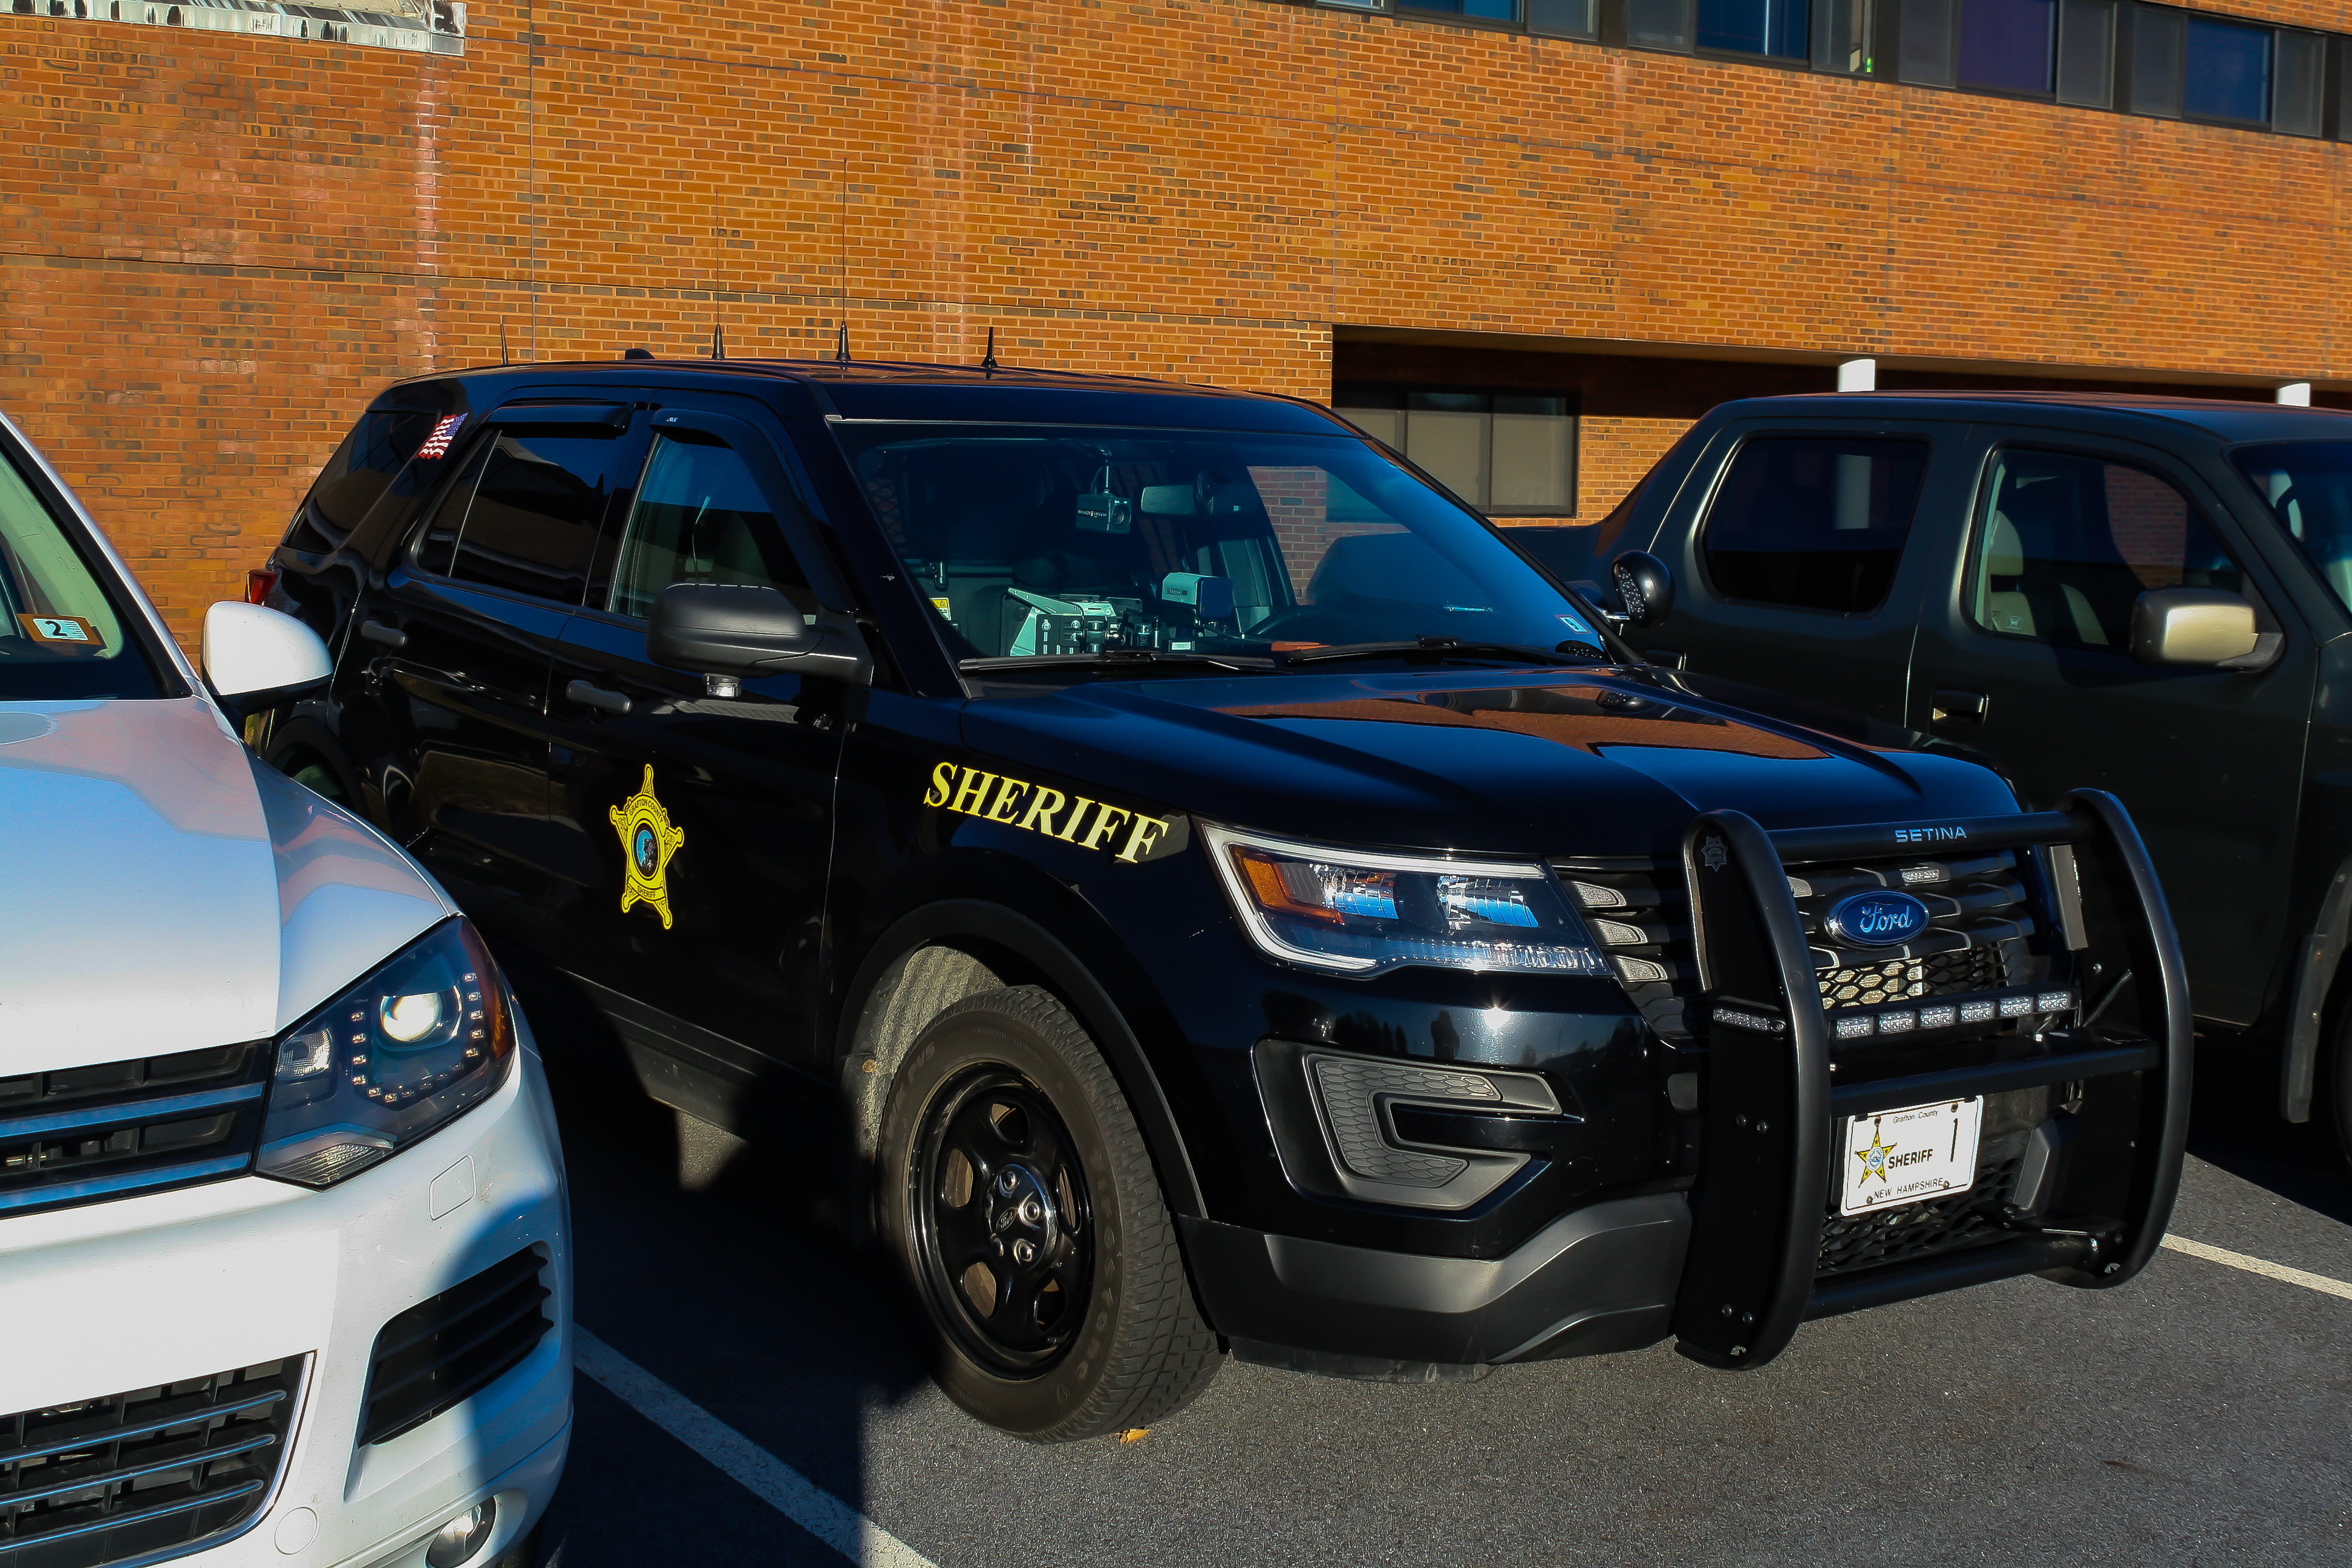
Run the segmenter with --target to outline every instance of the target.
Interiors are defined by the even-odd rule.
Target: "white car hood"
[[[0,835],[10,847],[0,906],[0,1077],[273,1037],[456,910],[435,882],[373,829],[257,761],[200,697],[182,700],[0,703]]]

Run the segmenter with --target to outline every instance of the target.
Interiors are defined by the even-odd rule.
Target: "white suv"
[[[317,637],[290,618],[245,604],[212,607],[200,679],[66,488],[11,425],[0,418],[0,1568],[119,1568],[163,1561],[361,1568],[486,1568],[524,1542],[556,1486],[570,1436],[572,1373],[566,1194],[553,1116],[531,1036],[480,939],[435,882],[374,829],[259,763],[239,739],[240,713],[324,680],[330,661]]]

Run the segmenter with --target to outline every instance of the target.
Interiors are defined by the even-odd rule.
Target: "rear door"
[[[682,580],[773,586],[808,613],[848,607],[840,581],[817,540],[768,415],[740,399],[665,395],[633,499],[607,525],[612,545],[590,602],[562,634],[551,689],[558,819],[571,847],[560,900],[564,933],[560,963],[599,999],[649,1071],[645,1047],[687,1061],[722,1102],[697,1100],[688,1109],[733,1123],[777,1063],[814,1067],[825,880],[832,844],[834,795],[849,690],[837,680],[788,674],[744,680],[738,695],[716,695],[703,677],[651,663],[645,647],[646,620],[661,588]]]
[[[425,507],[413,538],[377,592],[362,604],[352,646],[368,653],[367,678],[387,722],[391,755],[379,763],[377,782],[387,823],[485,924],[534,947],[543,942],[551,858],[546,689],[552,648],[582,595],[617,471],[626,471],[630,411],[625,404],[574,404],[495,411]]]
[[[1913,726],[1976,747],[2011,775],[2031,805],[2047,805],[2069,787],[2092,786],[2115,792],[2131,811],[2172,900],[2199,1015],[2242,1025],[2254,1019],[2284,932],[2315,661],[2312,639],[2284,625],[2273,608],[2288,603],[2202,482],[2165,453],[2133,443],[2042,430],[1980,426],[1970,460],[1979,475],[1967,543],[1937,563],[1940,584],[1923,613],[1908,717]],[[2282,635],[2275,660],[2262,669],[2149,667],[2129,655],[2131,605],[2144,590],[2178,586],[2226,588],[2254,599],[2260,625]]]
[[[1653,658],[1710,678],[1710,690],[1735,682],[1765,687],[1891,724],[1900,724],[1918,606],[1931,579],[1922,542],[1957,527],[1951,427],[1925,423],[1827,421],[1807,424],[1759,420],[1727,426],[1701,460],[1713,482],[1685,486],[1661,531],[1661,551],[1676,574],[1678,604],[1666,622],[1635,637]]]

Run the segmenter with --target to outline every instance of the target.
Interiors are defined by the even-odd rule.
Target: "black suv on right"
[[[2352,414],[2244,403],[2106,395],[1884,393],[1735,400],[1703,418],[1598,527],[1513,531],[1565,579],[1602,578],[1629,550],[1660,556],[1680,589],[1628,639],[1727,700],[1756,705],[1754,683],[1822,705],[1808,719],[1835,728],[1832,708],[1879,723],[1897,744],[1934,736],[2003,770],[2030,804],[2086,784],[2113,791],[2129,805],[2164,881],[2185,951],[2199,1019],[2282,1045],[2281,1111],[2306,1121],[2316,1094],[2352,1152],[2352,1013],[2338,978],[2352,889]]]

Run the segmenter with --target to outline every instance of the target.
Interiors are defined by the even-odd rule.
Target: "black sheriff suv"
[[[1310,404],[1138,380],[918,365],[626,359],[434,374],[384,391],[324,468],[256,587],[329,638],[335,679],[255,734],[280,767],[357,805],[426,861],[517,964],[594,1004],[653,1095],[740,1130],[794,1125],[814,1106],[906,1279],[942,1385],[982,1420],[1034,1439],[1073,1438],[1153,1421],[1202,1388],[1223,1354],[1329,1374],[1403,1378],[1676,1342],[1711,1367],[1761,1367],[1811,1319],[2030,1272],[2092,1289],[2128,1280],[2150,1258],[2174,1201],[2185,1124],[2189,1015],[2175,937],[2137,836],[2111,795],[2081,790],[2027,813],[1997,773],[1964,760],[1861,745],[1706,700],[1633,651],[1494,529],[1389,452]]]

